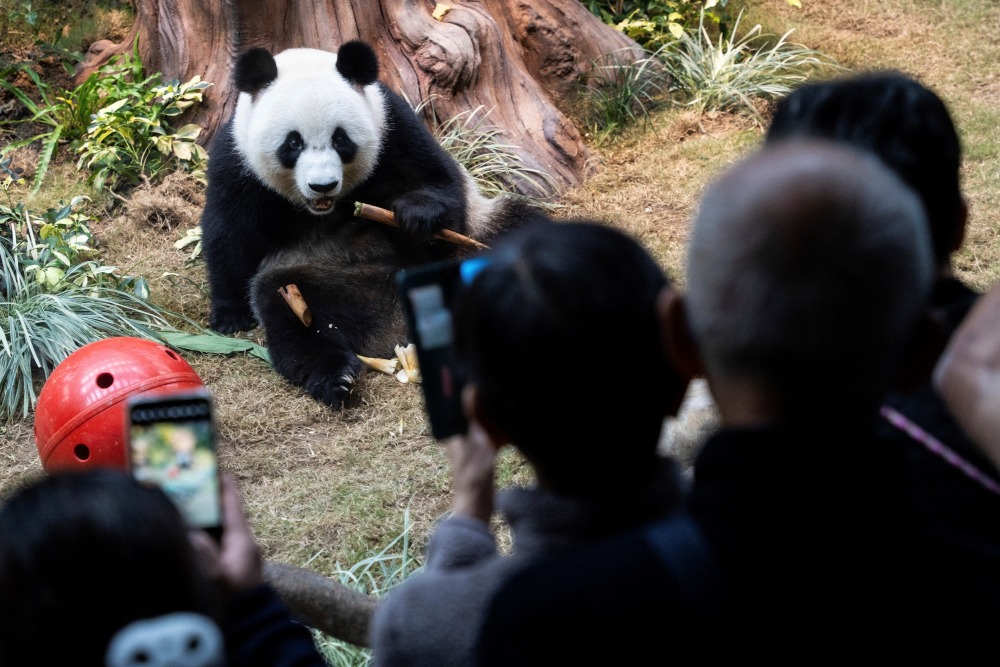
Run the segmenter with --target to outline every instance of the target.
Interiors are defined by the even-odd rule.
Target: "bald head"
[[[798,140],[763,148],[730,168],[707,188],[696,218],[689,247],[687,310],[691,331],[712,380],[741,378],[766,386],[785,409],[802,413],[804,401],[824,400],[864,399],[870,403],[885,390],[899,352],[929,292],[934,264],[922,206],[916,195],[879,161],[855,150],[825,142]]]

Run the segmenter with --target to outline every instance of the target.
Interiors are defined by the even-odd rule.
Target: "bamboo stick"
[[[307,327],[311,326],[312,320],[312,314],[303,296],[295,284],[290,284],[278,289],[279,293],[303,324]]]
[[[392,211],[360,202],[355,202],[355,216],[360,217],[391,226],[398,227]],[[488,246],[476,240],[449,229],[443,229],[434,236],[439,239],[460,245],[472,246],[481,249],[488,249]]]

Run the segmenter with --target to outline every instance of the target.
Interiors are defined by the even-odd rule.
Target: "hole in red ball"
[[[176,360],[179,358],[178,357],[173,351],[169,350],[165,350],[166,354],[172,359]]]
[[[96,383],[100,388],[107,388],[111,386],[114,381],[114,376],[110,373],[102,373],[97,376]]]
[[[88,446],[82,443],[75,445],[73,450],[74,454],[79,461],[85,461],[89,459],[90,455],[90,450]]]

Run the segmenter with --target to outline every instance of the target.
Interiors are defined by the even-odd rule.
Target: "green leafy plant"
[[[584,5],[604,22],[617,28],[648,50],[654,51],[680,37],[686,31],[697,27],[702,12],[715,27],[723,32],[731,19],[727,6],[729,0],[588,0]]]
[[[49,165],[61,139],[72,136],[73,129],[64,104],[55,99],[50,86],[41,79],[28,63],[19,63],[0,70],[0,87],[8,92],[24,105],[30,114],[29,117],[3,122],[2,126],[17,123],[39,124],[43,130],[33,135],[10,143],[0,151],[0,156],[4,156],[17,149],[36,142],[41,142],[41,149],[32,186],[31,195],[35,194],[40,188]],[[21,74],[29,78],[35,86],[41,101],[37,102],[25,92],[16,86],[14,82]]]
[[[581,80],[578,97],[582,105],[580,113],[585,133],[594,138],[598,146],[616,135],[628,125],[647,121],[652,110],[667,99],[669,81],[661,62],[653,55],[638,59],[629,60],[630,51],[608,53],[592,62],[592,66]]]
[[[42,131],[7,145],[0,153],[0,157],[35,142],[42,142],[41,154],[30,194],[37,193],[58,146],[66,142],[79,155],[78,168],[91,170],[90,180],[99,191],[106,184],[112,188],[122,183],[134,185],[145,179],[155,179],[168,170],[183,168],[203,182],[207,153],[197,142],[203,128],[191,123],[174,130],[171,121],[202,101],[204,89],[212,85],[196,77],[182,84],[175,80],[161,83],[162,75],[158,73],[144,79],[136,42],[131,53],[116,56],[72,91],[57,95],[26,62],[8,67],[0,78],[0,86],[19,100],[30,113],[29,117],[7,122],[42,125]],[[36,101],[13,82],[19,74],[31,79],[40,100]]]
[[[838,70],[845,69],[823,53],[788,41],[791,30],[776,38],[762,33],[759,23],[739,37],[742,13],[736,17],[730,38],[720,35],[714,41],[702,22],[696,32],[685,33],[675,42],[658,51],[657,56],[665,66],[671,81],[671,92],[681,98],[681,103],[700,111],[719,110],[746,110],[755,116],[761,117],[753,101],[778,99],[821,70]]]
[[[589,11],[602,19],[606,23],[614,26],[648,50],[655,51],[692,30],[698,30],[704,17],[713,35],[730,35],[734,17],[730,8],[730,0],[641,0],[630,2],[623,0],[587,0],[585,4]],[[801,0],[784,0],[788,5],[801,8]]]
[[[32,44],[43,57],[55,57],[61,61],[68,74],[73,72],[73,64],[82,60],[82,52],[65,47],[61,42],[72,41],[65,39],[64,30],[60,29],[75,8],[66,6],[66,2],[41,2],[37,7],[31,1],[7,2],[7,14],[1,17],[6,21],[0,23],[0,30],[5,36],[7,45],[15,51]]]
[[[36,58],[10,64],[0,69],[0,87],[20,102],[28,112],[27,116],[0,123],[0,127],[21,124],[39,127],[39,131],[8,144],[0,152],[0,158],[20,148],[37,142],[41,144],[39,157],[31,187],[31,197],[40,190],[51,161],[60,145],[77,141],[85,132],[92,116],[103,104],[108,91],[102,79],[104,72],[93,74],[74,90],[57,92],[35,71]],[[51,42],[41,39],[42,24],[53,20],[52,15],[43,17],[30,1],[13,4],[6,17],[8,32],[29,32],[36,48],[31,53],[47,58],[57,57],[68,73],[72,73],[75,65],[82,59],[82,53],[60,45],[61,30],[52,30],[54,37]],[[34,88],[32,96],[16,84],[22,78],[28,79]],[[50,13],[58,7],[55,2],[45,8]],[[23,26],[27,27],[27,31],[17,29]]]
[[[51,208],[40,215],[33,214],[22,202],[12,206],[0,206],[0,224],[10,232],[2,241],[9,252],[16,252],[19,258],[18,263],[26,277],[34,281],[45,291],[56,292],[69,285],[84,288],[110,281],[116,284],[115,267],[101,265],[96,259],[96,252],[92,245],[92,235],[89,228],[90,217],[81,212],[87,197],[76,197],[68,204],[58,208]],[[139,283],[135,286],[141,289],[143,284]]]
[[[165,173],[180,168],[189,172],[204,183],[208,152],[196,142],[203,128],[195,124],[188,124],[174,130],[170,120],[179,116],[203,99],[203,91],[211,85],[196,76],[184,83],[174,80],[159,84],[162,75],[158,73],[141,80],[135,75],[142,70],[136,55],[128,59],[112,66],[131,70],[133,83],[128,84],[124,77],[116,79],[120,85],[106,98],[115,100],[96,112],[77,149],[79,155],[78,168],[90,170],[90,180],[99,191],[106,186],[112,190],[122,184],[135,185],[144,180],[155,180]]]
[[[0,77],[0,85],[25,106],[30,116],[7,122],[3,125],[20,124],[39,125],[42,131],[8,144],[0,153],[0,157],[37,141],[42,144],[30,195],[36,194],[40,189],[52,159],[61,143],[69,143],[74,150],[88,130],[95,114],[111,100],[116,100],[129,93],[133,78],[141,74],[141,65],[136,69],[135,63],[138,57],[137,53],[130,58],[115,60],[89,76],[72,91],[57,93],[37,74],[28,62],[18,63],[5,69]],[[39,100],[34,99],[14,83],[19,76],[25,76],[32,82]]]
[[[29,276],[29,269],[12,225],[7,225],[0,247],[0,415],[9,421],[19,414],[25,418],[37,402],[36,383],[44,380],[63,359],[83,345],[109,336],[137,336],[159,340],[156,329],[171,328],[164,316],[134,293],[121,290],[109,283],[92,284],[85,287],[78,286],[78,274],[88,270],[78,265],[69,268],[57,291]]]
[[[81,197],[62,207],[37,215],[20,203],[14,206],[0,206],[0,405],[0,417],[9,420],[19,414],[26,417],[37,402],[36,383],[42,382],[64,358],[83,345],[110,336],[134,336],[156,340],[180,349],[226,354],[245,351],[267,361],[267,350],[254,343],[215,334],[184,317],[148,302],[149,288],[142,276],[118,276],[116,267],[101,265],[93,246],[88,217],[79,211],[85,199]],[[190,331],[182,331],[175,323],[183,323]]]
[[[32,37],[37,39],[41,28],[41,24],[38,11],[30,1],[13,2],[7,12],[8,28],[12,28],[16,29],[21,26],[25,27]]]

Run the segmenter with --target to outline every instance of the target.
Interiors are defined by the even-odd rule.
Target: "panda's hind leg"
[[[394,327],[399,308],[391,268],[380,264],[367,265],[358,263],[327,264],[321,268],[312,263],[298,263],[286,257],[266,263],[253,279],[251,296],[255,312],[264,329],[269,353],[275,370],[291,383],[301,387],[317,400],[334,408],[341,407],[366,368],[357,355],[389,356],[391,350],[373,350],[373,342],[387,339],[386,331]],[[278,290],[291,284],[297,287],[310,311],[311,322],[308,327],[301,321]]]

